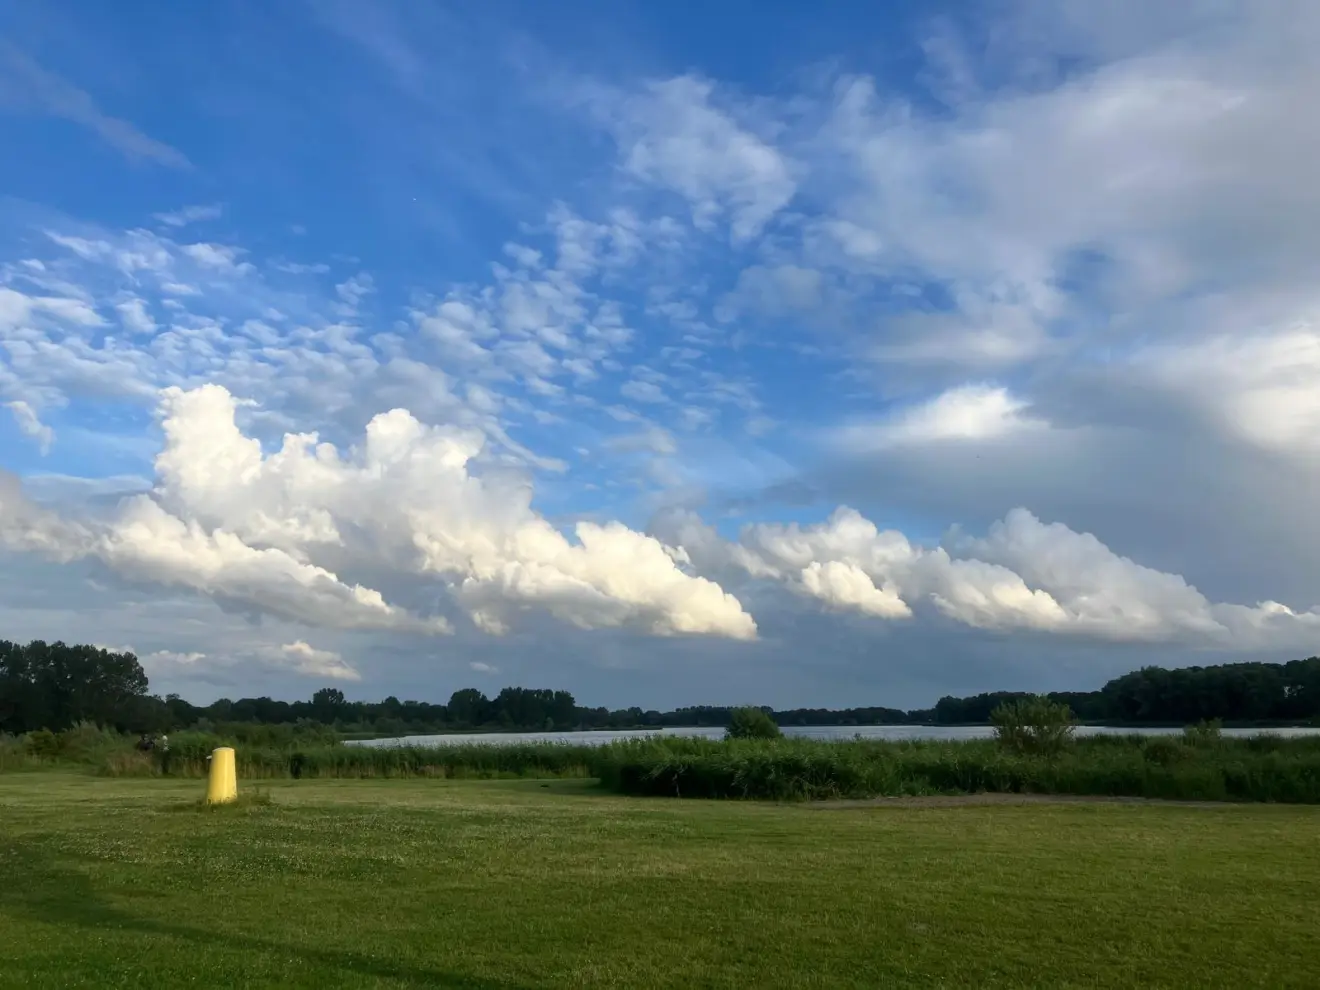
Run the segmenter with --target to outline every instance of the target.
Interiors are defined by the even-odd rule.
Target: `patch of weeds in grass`
[[[275,803],[268,789],[264,788],[254,788],[255,789],[241,791],[236,800],[215,804],[208,802],[204,797],[196,800],[173,805],[169,810],[180,812],[189,812],[209,814],[231,814],[251,812],[255,810],[273,807]]]

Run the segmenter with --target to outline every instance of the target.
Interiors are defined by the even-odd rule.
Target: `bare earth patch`
[[[1110,804],[1172,806],[1195,808],[1213,808],[1231,806],[1236,802],[1167,800],[1136,797],[1071,795],[987,792],[974,794],[884,797],[868,799],[845,799],[814,802],[806,806],[815,810],[842,810],[873,807],[920,808],[944,808],[962,806],[1000,805],[1075,804]]]

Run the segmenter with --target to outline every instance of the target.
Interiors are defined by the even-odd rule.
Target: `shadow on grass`
[[[40,844],[9,841],[0,843],[0,864],[5,882],[0,885],[0,912],[52,924],[171,937],[238,953],[267,952],[281,958],[297,957],[317,966],[329,966],[380,979],[391,979],[447,990],[533,990],[529,985],[422,966],[404,965],[333,947],[313,948],[235,933],[225,933],[136,916],[109,903],[85,873],[63,862]]]

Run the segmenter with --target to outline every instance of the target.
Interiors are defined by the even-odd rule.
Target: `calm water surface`
[[[434,746],[458,743],[486,745],[504,745],[527,742],[555,742],[591,745],[651,736],[722,738],[725,730],[717,727],[677,727],[661,729],[465,734],[424,735],[350,742],[350,745],[381,746]],[[988,726],[944,726],[908,725],[904,726],[787,726],[782,728],[786,736],[820,739],[849,739],[859,736],[866,739],[909,740],[917,739],[956,740],[990,738],[993,730]],[[1127,728],[1083,726],[1078,728],[1078,735],[1123,734],[1164,735],[1182,733],[1182,728]],[[1276,734],[1288,736],[1320,735],[1320,727],[1284,727],[1268,729],[1224,729],[1225,736],[1250,736],[1260,734]]]

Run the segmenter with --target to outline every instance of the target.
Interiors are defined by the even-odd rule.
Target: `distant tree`
[[[1185,724],[1214,719],[1245,721],[1299,719],[1320,711],[1320,660],[1312,658],[1283,665],[1255,662],[1171,669],[1149,666],[1111,680],[1101,689],[1110,718],[1133,723],[1165,722]]]
[[[202,709],[196,708],[184,700],[177,694],[172,693],[165,696],[164,704],[169,714],[169,728],[180,728],[192,725],[201,717]]]
[[[322,688],[314,693],[312,697],[312,707],[316,720],[328,724],[334,723],[339,716],[346,703],[345,695],[337,688]],[[233,708],[236,719],[239,706],[236,702]]]
[[[143,695],[132,700],[124,705],[121,715],[113,724],[119,729],[134,733],[159,733],[191,725],[193,720],[180,720],[176,719],[168,703],[157,696]]]
[[[878,707],[786,710],[753,709],[758,715],[722,706],[691,706],[668,711],[579,707],[569,691],[507,687],[493,700],[472,687],[454,692],[447,705],[389,697],[378,703],[349,702],[338,688],[321,688],[310,700],[290,702],[263,697],[218,700],[197,708],[173,693],[163,699],[147,694],[147,678],[135,656],[92,646],[36,641],[24,645],[0,640],[0,732],[25,732],[45,727],[61,731],[83,721],[133,732],[160,731],[197,725],[299,726],[299,733],[316,726],[402,735],[460,726],[496,726],[508,729],[612,728],[685,726],[731,727],[731,735],[748,734],[743,724],[750,717],[769,735],[768,725],[845,725],[993,723],[1003,739],[1025,739],[1023,746],[1037,745],[1022,712],[1041,702],[1040,697],[1020,692],[989,692],[967,697],[944,697],[931,709],[907,711]],[[1044,699],[1084,721],[1110,720],[1138,724],[1193,725],[1214,720],[1320,722],[1320,656],[1278,664],[1255,662],[1170,669],[1149,666],[1110,680],[1100,691],[1054,692]]]
[[[43,701],[39,696],[36,684],[29,666],[25,649],[21,644],[0,640],[0,731],[19,733],[41,727],[39,721],[46,717]],[[35,721],[35,725],[28,724]]]
[[[727,739],[777,739],[783,735],[779,726],[767,712],[758,707],[743,707],[732,710],[726,733]]]
[[[34,641],[26,645],[0,641],[0,731],[22,732],[42,728],[60,731],[82,721],[130,731],[142,711],[148,680],[136,656],[129,652],[110,651],[93,646]]]
[[[547,720],[553,722],[554,729],[570,729],[576,725],[578,708],[574,695],[568,691],[556,690],[552,694],[547,706]]]
[[[999,691],[961,698],[947,696],[940,698],[935,707],[935,720],[942,724],[982,724],[990,721],[991,712],[1001,705],[1031,697],[1027,692],[1009,692]]]
[[[1290,719],[1320,716],[1320,657],[1311,657],[1304,660],[1292,661],[1284,665],[1284,699],[1281,716]]]
[[[490,703],[495,721],[510,727],[543,729],[548,722],[551,727],[570,727],[575,721],[576,705],[572,695],[563,691],[506,687]]]
[[[459,725],[472,726],[485,724],[491,704],[482,691],[472,688],[457,690],[451,696],[447,706],[449,718]]]
[[[231,718],[238,722],[256,722],[265,720],[259,718],[260,710],[258,699],[244,698],[233,703]]]

